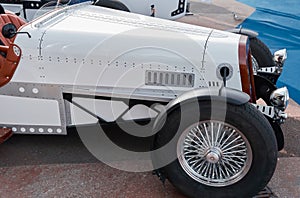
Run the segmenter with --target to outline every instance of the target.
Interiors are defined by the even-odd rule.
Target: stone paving
[[[300,158],[298,157],[291,157],[287,158],[279,158],[278,161],[277,167],[274,175],[268,186],[269,186],[272,191],[277,197],[282,198],[296,198],[300,197]]]
[[[155,175],[154,177],[151,172],[138,173],[126,172],[112,168],[96,160],[84,147],[77,136],[71,134],[65,137],[27,136],[14,136],[0,147],[0,197],[8,198],[29,197],[153,197],[157,198],[174,197],[179,198],[184,197],[167,181],[164,187]],[[300,154],[299,150],[300,106],[291,101],[287,110],[289,117],[283,128],[286,138],[286,145],[285,150],[281,151],[279,155],[277,167],[273,177],[268,185],[269,193],[262,194],[256,197],[266,197],[295,198],[300,197]],[[125,162],[128,166],[132,166],[136,164],[135,162]]]
[[[100,162],[98,163],[72,164],[61,164],[39,165],[26,166],[6,167],[0,168],[0,197],[8,198],[11,197],[17,198],[30,197],[107,197],[111,198],[118,197],[152,197],[159,198],[174,197],[179,198],[183,197],[167,180],[164,187],[158,179],[149,172],[141,173],[133,173],[117,170]],[[294,198],[300,197],[300,157],[292,158],[279,158],[276,171],[268,186],[272,193],[265,193],[256,197],[267,197]]]
[[[193,15],[188,15],[177,20],[181,22],[213,28],[221,30],[227,30],[236,27],[240,24],[249,16],[256,10],[249,6],[240,3],[234,0],[212,0],[212,3],[202,3],[197,0],[190,0],[190,10]]]

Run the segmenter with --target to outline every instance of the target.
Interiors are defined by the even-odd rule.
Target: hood
[[[41,79],[36,80],[35,77],[42,78],[43,82],[48,83],[72,84],[77,80],[78,71],[90,72],[84,76],[91,76],[86,78],[79,83],[85,85],[95,84],[95,82],[84,82],[90,79],[97,79],[100,74],[108,70],[112,64],[116,69],[120,66],[127,68],[129,66],[143,68],[147,65],[150,69],[155,65],[166,70],[171,67],[175,72],[177,67],[196,68],[202,68],[211,66],[207,64],[220,64],[216,61],[224,61],[223,57],[228,58],[233,58],[233,62],[237,61],[237,53],[236,49],[238,45],[239,36],[229,33],[187,24],[109,9],[91,5],[84,3],[56,10],[41,17],[23,27],[21,31],[25,31],[30,33],[32,37],[31,39],[23,35],[17,35],[15,43],[20,46],[23,52],[23,56],[14,79],[15,81],[30,82],[41,81]],[[223,50],[219,46],[224,44],[225,41],[226,46],[234,49],[233,51],[227,50]],[[95,72],[91,72],[96,70],[98,75],[91,77]],[[110,77],[107,81],[116,81]],[[211,39],[213,43],[209,49]],[[218,54],[214,53],[215,49]]]

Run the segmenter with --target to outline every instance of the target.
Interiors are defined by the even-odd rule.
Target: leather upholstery
[[[6,14],[0,14],[0,31],[1,31],[3,26],[8,23],[13,23],[16,27],[18,30],[23,24],[27,23],[19,17],[13,14],[9,13],[4,13]],[[14,38],[10,39],[5,38],[1,32],[0,37],[0,39],[4,45],[8,46],[12,41],[13,43]]]

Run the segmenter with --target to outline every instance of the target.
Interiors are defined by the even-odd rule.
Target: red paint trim
[[[239,46],[239,63],[241,79],[242,87],[243,92],[247,93],[250,97],[250,102],[255,102],[256,100],[253,71],[252,65],[251,54],[250,49],[248,43],[248,37],[243,35],[240,37]]]

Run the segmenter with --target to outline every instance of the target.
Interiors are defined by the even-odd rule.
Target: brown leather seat
[[[15,15],[10,13],[6,13],[4,14],[0,14],[0,47],[1,51],[0,60],[0,87],[3,86],[8,83],[11,79],[15,71],[20,59],[21,53],[21,49],[19,49],[20,53],[19,55],[16,55],[13,50],[13,46],[15,46],[15,50],[18,47],[13,44],[14,38],[8,39],[3,36],[1,32],[2,28],[5,24],[12,23],[19,29],[26,22],[22,20],[22,19]]]
[[[16,45],[12,43],[10,43],[9,46],[0,46],[0,51],[5,53],[6,56],[5,57],[1,56],[0,67],[0,87],[4,86],[6,84],[11,80],[16,69],[19,63],[21,56],[22,53],[20,48]]]
[[[5,38],[2,34],[1,32],[0,35],[1,45],[6,45],[0,47],[2,52],[5,53],[5,57],[0,55],[0,87],[3,86],[10,81],[16,69],[20,59],[20,54],[18,57],[13,51],[13,46],[16,46],[13,43],[14,38],[10,39]],[[4,25],[8,23],[12,23],[19,29],[25,22],[17,16],[13,14],[9,13],[5,13],[5,14],[1,13],[3,14],[0,14],[0,31]],[[7,128],[0,128],[0,144],[4,142],[6,140],[13,135],[13,133],[11,129]],[[21,49],[20,52],[21,54]]]
[[[13,23],[16,27],[18,29],[23,25],[26,23],[26,22],[16,15],[11,13],[6,13],[4,14],[0,14],[0,33],[1,31],[3,26],[8,23]],[[0,35],[0,39],[4,45],[8,46],[12,41],[13,43],[14,38],[10,39],[5,38],[2,34],[1,32]]]

